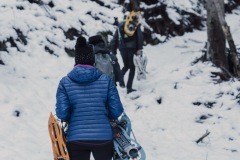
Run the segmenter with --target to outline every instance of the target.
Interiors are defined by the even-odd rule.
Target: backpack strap
[[[120,32],[119,27],[117,28],[118,34],[118,40],[119,44],[124,44],[124,42]]]

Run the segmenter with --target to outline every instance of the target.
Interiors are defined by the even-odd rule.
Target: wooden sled
[[[69,155],[67,150],[66,145],[65,137],[64,137],[62,129],[56,119],[51,112],[49,118],[48,122],[48,126],[49,134],[51,139],[53,152],[54,160],[70,160]]]
[[[129,36],[133,36],[133,35],[135,32],[137,27],[140,22],[140,11],[132,11],[126,18],[126,19],[124,27],[124,32]],[[137,21],[134,22],[133,19],[136,15],[138,17]],[[133,28],[132,27],[131,31],[129,25],[132,24]]]

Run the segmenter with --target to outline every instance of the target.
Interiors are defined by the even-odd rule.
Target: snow
[[[172,38],[168,42],[154,46],[146,45],[144,50],[148,57],[148,71],[147,80],[141,81],[134,80],[133,88],[139,90],[130,94],[126,94],[126,89],[118,88],[119,93],[126,112],[132,121],[133,131],[138,141],[145,150],[148,160],[160,159],[165,160],[238,160],[240,156],[240,129],[239,125],[240,117],[239,96],[240,82],[235,79],[227,82],[217,83],[218,77],[212,77],[211,72],[221,71],[209,62],[193,64],[192,62],[202,55],[201,51],[207,39],[206,30],[185,34],[184,36]],[[100,31],[115,30],[111,24],[115,16],[122,17],[121,8],[109,0],[105,2],[114,8],[103,8],[94,2],[75,0],[67,1],[54,0],[55,7],[48,12],[43,8],[23,0],[0,0],[0,41],[13,37],[16,41],[18,36],[14,29],[19,29],[27,36],[28,44],[24,45],[18,42],[19,51],[8,43],[8,52],[0,51],[0,57],[6,65],[0,65],[0,104],[1,108],[0,115],[1,119],[0,124],[1,128],[0,137],[0,158],[10,160],[28,160],[53,159],[51,144],[47,124],[50,112],[55,113],[55,95],[59,80],[73,68],[74,60],[64,52],[64,47],[74,48],[75,40],[66,39],[62,30],[67,31],[71,26],[86,32],[89,37]],[[225,17],[231,27],[235,44],[239,46],[240,26],[239,9],[232,14]],[[90,10],[93,15],[101,13],[104,18],[104,22],[92,18],[87,14]],[[196,140],[208,131],[211,133],[197,145]],[[57,56],[51,55],[44,50],[44,46],[49,46]],[[121,66],[123,65],[120,53],[117,54]],[[181,3],[181,7],[187,4],[185,8],[189,7],[188,3]],[[23,6],[25,10],[20,10],[15,7]],[[55,42],[56,46],[50,45],[49,41]],[[125,74],[125,82],[129,75]],[[15,116],[19,110],[19,117]],[[85,22],[83,26],[79,21]],[[51,18],[56,17],[56,21]],[[50,1],[46,0],[44,4]]]

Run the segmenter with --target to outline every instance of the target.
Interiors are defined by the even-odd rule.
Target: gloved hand
[[[143,54],[143,50],[141,49],[137,51],[136,55],[142,55]]]
[[[123,112],[117,119],[117,123],[122,124],[126,124],[128,120],[126,114]]]
[[[125,128],[125,127],[127,123],[126,114],[124,112],[116,119],[114,119],[110,120],[110,123],[113,128],[118,125],[120,125]]]
[[[118,118],[116,123],[122,127],[123,127],[123,130],[124,128],[130,137],[131,127],[131,122],[128,116],[123,112]]]

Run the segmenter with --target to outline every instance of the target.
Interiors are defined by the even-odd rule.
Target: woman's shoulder
[[[60,83],[65,83],[63,84],[70,82],[72,80],[67,76],[65,76],[61,78]]]
[[[101,77],[100,75],[99,80],[103,80],[110,81],[111,79],[111,78],[102,72],[98,70],[101,74]]]

